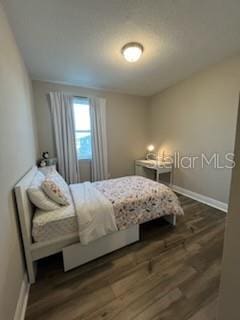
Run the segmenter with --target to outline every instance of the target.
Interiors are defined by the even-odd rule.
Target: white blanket
[[[82,244],[86,244],[110,233],[117,231],[117,227],[114,214],[113,207],[111,203],[102,193],[92,186],[91,182],[85,182],[83,183],[70,185],[70,188],[75,206],[78,223],[80,241]]]

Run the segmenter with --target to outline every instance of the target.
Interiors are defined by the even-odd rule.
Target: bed
[[[28,274],[30,283],[34,283],[36,278],[36,269],[37,261],[42,258],[62,251],[63,259],[64,271],[67,271],[127,245],[135,242],[139,240],[139,225],[145,222],[161,217],[167,219],[172,225],[176,225],[176,216],[184,214],[174,193],[167,187],[151,180],[138,176],[126,177],[95,182],[88,185],[105,198],[112,205],[116,223],[116,231],[105,235],[87,244],[82,244],[79,237],[78,210],[77,206],[78,198],[82,198],[81,190],[84,184],[70,185],[71,195],[71,201],[69,205],[60,209],[43,212],[36,210],[29,200],[27,190],[38,170],[37,167],[33,167],[19,182],[16,186],[15,190],[22,236],[26,260]],[[82,206],[80,212],[84,207],[83,201]]]

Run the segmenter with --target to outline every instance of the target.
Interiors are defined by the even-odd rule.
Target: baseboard
[[[172,188],[174,191],[178,193],[200,202],[208,205],[215,208],[220,210],[226,213],[228,210],[228,204],[203,195],[196,193],[178,186],[174,185],[173,184]]]
[[[30,285],[28,281],[27,274],[25,274],[23,279],[20,291],[16,309],[14,317],[14,320],[24,320],[27,306],[28,298],[30,287]]]

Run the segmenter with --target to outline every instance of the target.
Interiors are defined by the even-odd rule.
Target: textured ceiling
[[[234,0],[5,0],[1,0],[4,4],[18,43],[32,78],[35,79],[62,82],[88,87],[100,88],[141,95],[152,95],[197,71],[224,58],[240,51],[240,0]],[[138,63],[132,64],[127,63],[120,54],[121,46],[130,41],[138,41],[144,45],[144,54]]]

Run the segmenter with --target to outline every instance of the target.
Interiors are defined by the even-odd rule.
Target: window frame
[[[90,117],[90,111],[89,98],[86,97],[74,96],[73,101],[73,107],[75,103],[76,104],[87,105],[89,106],[89,119]],[[75,140],[76,138],[76,133],[89,133],[92,140],[92,134],[91,125],[91,121],[90,124],[90,129],[88,130],[79,130],[75,129]],[[79,157],[79,153],[77,152],[78,161],[91,161],[92,159],[92,147],[91,150],[91,157],[87,158],[81,158]],[[75,114],[74,112],[74,116],[75,118]],[[79,103],[76,102],[78,101]]]

